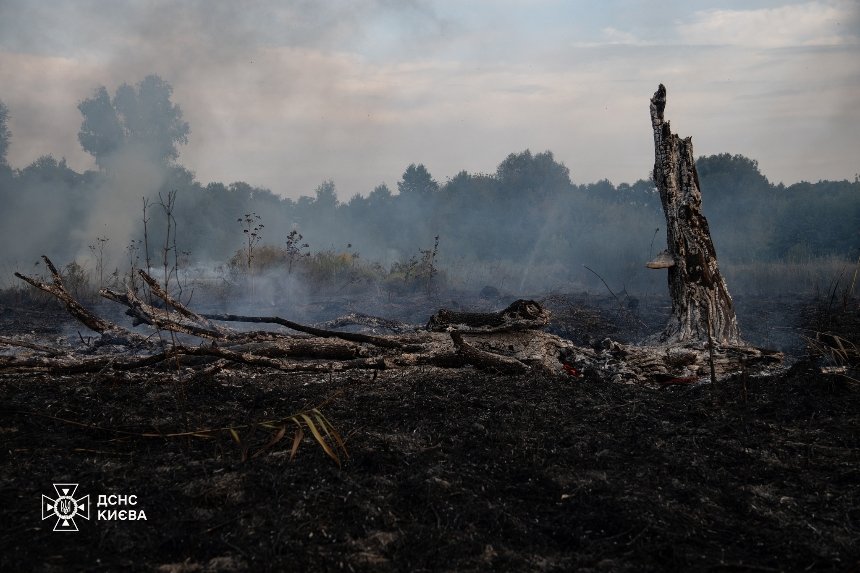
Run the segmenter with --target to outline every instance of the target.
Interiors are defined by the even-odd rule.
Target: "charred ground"
[[[503,570],[850,570],[860,566],[860,414],[859,385],[841,376],[823,376],[817,363],[802,358],[780,377],[731,379],[717,385],[627,386],[589,378],[496,375],[471,369],[447,370],[434,368],[327,376],[287,375],[248,368],[184,377],[168,370],[139,371],[120,376],[0,376],[2,457],[0,503],[5,510],[0,569],[20,571],[112,570],[213,571],[276,570],[434,571]],[[339,469],[308,437],[291,462],[289,438],[257,457],[242,462],[242,449],[227,431],[208,438],[146,438],[115,433],[171,432],[243,425],[284,418],[304,408],[319,406],[346,438],[349,457]],[[81,522],[79,534],[54,533],[38,512],[40,496],[62,481],[80,483],[81,491],[136,494],[148,521]],[[602,298],[561,297],[544,302],[558,317],[549,328],[588,340],[649,328],[661,318],[661,305],[642,304],[633,314]],[[66,333],[52,306],[27,312],[5,308],[1,319],[5,334],[35,331],[41,339]],[[786,305],[756,306],[748,307],[766,316],[816,317],[815,306],[793,302],[798,312],[775,312]],[[270,430],[241,431],[249,458],[270,440]],[[783,331],[776,318],[754,321],[769,336]],[[841,325],[856,334],[856,317]]]

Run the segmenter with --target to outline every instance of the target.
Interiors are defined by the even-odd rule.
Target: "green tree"
[[[375,207],[386,205],[390,202],[392,195],[391,191],[385,183],[381,183],[372,190],[368,196],[368,202]]]
[[[758,162],[739,154],[722,153],[715,155],[699,157],[696,161],[696,170],[702,185],[702,192],[707,195],[709,199],[722,200],[736,199],[740,196],[770,190],[771,185],[765,176],[760,172]]]
[[[79,103],[78,108],[84,118],[78,137],[83,148],[95,157],[97,164],[102,167],[111,155],[123,148],[133,146],[136,152],[144,153],[151,159],[165,162],[175,160],[179,154],[177,146],[186,143],[190,129],[188,123],[183,121],[181,107],[171,102],[172,86],[157,76],[151,74],[135,85],[122,84],[111,99],[105,87],[98,88],[93,96]]]
[[[51,155],[42,155],[18,173],[20,178],[26,185],[32,185],[36,183],[58,184],[63,183],[69,188],[81,182],[83,177],[68,167],[65,157],[58,161]]]
[[[439,185],[432,177],[424,165],[420,164],[417,165],[413,163],[408,166],[397,186],[401,196],[427,197],[431,195],[439,189]]]
[[[96,90],[94,96],[79,103],[78,108],[84,118],[78,137],[83,149],[95,157],[96,163],[102,166],[105,158],[119,149],[124,139],[124,133],[117,113],[114,108],[106,88],[102,86]]]
[[[497,168],[496,176],[500,183],[503,194],[508,195],[538,191],[544,194],[568,190],[572,187],[569,169],[563,164],[555,161],[552,152],[547,151],[533,155],[528,149],[518,154],[510,154]]]
[[[802,182],[789,186],[780,194],[784,197],[777,205],[773,235],[770,242],[775,257],[791,259],[798,253],[805,253],[811,256],[823,256],[834,255],[856,260],[860,246],[860,184],[847,181],[820,181],[816,183]]]
[[[756,160],[737,154],[722,153],[698,158],[695,163],[700,183],[703,210],[708,219],[713,240],[720,258],[729,262],[757,260],[765,256],[775,222],[774,214],[782,199],[760,170]]]
[[[315,199],[314,203],[316,207],[328,211],[333,210],[338,206],[338,201],[335,184],[332,180],[325,180],[315,189]]]

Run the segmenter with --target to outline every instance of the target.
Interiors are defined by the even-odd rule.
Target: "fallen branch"
[[[156,365],[169,360],[191,356],[220,358],[234,363],[267,368],[287,372],[308,372],[325,373],[355,369],[383,369],[387,367],[383,357],[372,357],[361,359],[324,361],[296,360],[275,358],[210,346],[192,347],[177,346],[167,351],[143,357],[127,359],[112,355],[91,358],[69,357],[60,358],[32,357],[20,359],[13,357],[5,357],[0,363],[0,370],[9,373],[25,373],[39,372],[64,375],[101,372],[109,370],[122,371],[129,371]]]
[[[98,292],[103,297],[128,307],[126,314],[136,319],[136,324],[148,324],[160,329],[211,339],[222,339],[226,337],[226,333],[222,330],[210,328],[188,320],[182,320],[181,316],[174,317],[167,311],[156,308],[144,302],[129,289],[125,294],[105,288]]]
[[[218,332],[220,330],[218,326],[211,323],[202,316],[192,311],[173,298],[170,294],[163,290],[156,280],[140,268],[138,273],[150,288],[150,292],[158,297],[184,317],[198,324],[204,325],[210,330]]]
[[[92,330],[101,334],[110,333],[116,336],[125,336],[131,340],[141,338],[112,322],[97,316],[82,306],[64,287],[61,275],[48,257],[43,255],[42,258],[53,278],[53,284],[48,284],[34,278],[28,277],[18,272],[13,273],[16,277],[41,290],[52,295],[61,301],[72,316]]]
[[[450,335],[458,351],[463,357],[465,362],[473,365],[479,368],[487,368],[514,374],[521,374],[528,371],[530,368],[517,359],[481,350],[478,349],[464,341],[463,336],[459,331],[451,331]]]
[[[315,324],[314,327],[329,330],[346,326],[358,325],[373,329],[384,329],[399,334],[420,330],[421,326],[408,324],[393,320],[359,313],[349,313],[349,314],[324,322]]]
[[[366,343],[385,348],[404,349],[404,344],[394,339],[357,333],[349,333],[327,330],[300,324],[277,316],[265,317],[259,317],[228,314],[203,314],[202,317],[208,319],[222,321],[277,324],[293,330],[324,338],[332,337],[355,342]]]
[[[52,356],[58,356],[64,354],[64,353],[50,347],[9,338],[7,337],[0,337],[0,344],[30,349],[46,353]]]

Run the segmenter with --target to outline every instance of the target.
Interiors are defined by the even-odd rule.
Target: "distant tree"
[[[335,184],[332,180],[325,180],[315,189],[315,199],[314,203],[316,207],[326,210],[332,210],[338,205],[338,201]]]
[[[401,196],[427,197],[431,195],[439,189],[439,185],[431,176],[426,167],[422,164],[417,165],[413,163],[408,166],[397,186]]]
[[[465,170],[461,170],[452,178],[447,181],[443,188],[444,189],[450,192],[467,192],[471,185],[472,175]]]
[[[6,156],[11,138],[11,133],[7,126],[8,122],[9,114],[7,106],[0,100],[0,166],[7,166],[7,160]]]
[[[190,129],[188,123],[183,121],[181,108],[171,102],[172,87],[158,76],[150,75],[134,86],[122,84],[111,99],[105,87],[98,88],[93,96],[79,103],[78,108],[84,117],[78,137],[83,148],[94,156],[98,165],[104,168],[106,159],[112,154],[127,146],[134,146],[136,151],[147,154],[151,159],[165,162],[175,160],[179,154],[177,146],[186,143]]]
[[[246,203],[251,201],[254,197],[254,188],[246,182],[240,181],[229,183],[228,190],[236,199]]]
[[[834,255],[856,260],[860,247],[860,184],[847,181],[820,181],[816,183],[802,182],[791,185],[781,193],[774,224],[774,232],[770,242],[774,256],[795,261],[797,254],[802,253],[811,256],[821,256]]]
[[[584,186],[585,192],[609,202],[619,202],[621,198],[617,188],[607,179],[603,179],[596,182],[591,183]]]
[[[702,209],[709,222],[713,240],[720,256],[727,261],[751,261],[765,256],[775,220],[775,216],[783,199],[775,193],[775,189],[761,172],[757,161],[739,154],[724,153],[699,157],[696,161],[696,168],[702,193]],[[738,232],[739,227],[746,230],[742,233]]]
[[[367,199],[359,193],[355,193],[349,200],[346,205],[351,211],[356,210],[362,210],[366,207],[367,203]]]
[[[657,189],[653,181],[649,179],[640,179],[631,185],[628,192],[626,193],[630,203],[644,205],[652,208],[662,213],[662,210]],[[619,184],[619,190],[622,188]]]
[[[764,175],[760,172],[758,162],[739,154],[722,153],[715,155],[699,157],[696,161],[696,167],[706,198],[717,200],[735,198],[739,195],[745,195],[770,190],[771,184]]]
[[[51,155],[42,155],[20,171],[19,175],[23,182],[30,184],[39,182],[46,183],[64,183],[70,187],[82,181],[83,177],[68,167],[65,157],[59,161]]]
[[[84,117],[78,138],[84,150],[93,155],[98,164],[102,165],[105,157],[118,150],[124,140],[124,130],[106,89],[102,86],[96,92],[93,97],[79,103],[78,108]]]
[[[569,169],[563,164],[556,161],[551,151],[547,151],[533,155],[528,149],[518,154],[510,154],[497,168],[496,176],[500,183],[503,193],[508,196],[515,195],[521,192],[540,192],[544,194],[566,190],[572,188]]]
[[[374,206],[378,206],[389,202],[392,196],[392,192],[384,182],[375,187],[368,196],[368,203]]]

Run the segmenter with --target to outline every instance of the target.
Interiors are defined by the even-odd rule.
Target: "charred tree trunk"
[[[673,264],[668,267],[668,280],[672,303],[672,316],[660,339],[667,343],[707,342],[713,339],[717,344],[738,345],[742,343],[731,296],[718,268],[716,254],[707,223],[701,209],[701,191],[695,165],[691,137],[682,139],[671,131],[669,122],[664,120],[666,88],[661,84],[651,100],[650,107],[655,146],[654,178],[657,185],[666,219],[668,254]]]

